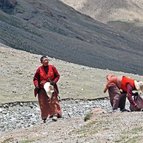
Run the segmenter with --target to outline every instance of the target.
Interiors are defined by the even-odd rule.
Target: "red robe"
[[[127,93],[127,97],[131,105],[132,104],[134,107],[136,104],[137,103],[133,100],[132,95],[133,97],[132,91],[136,89],[135,88],[134,79],[126,77],[127,76],[123,76],[122,78],[121,85],[121,89],[125,92]]]
[[[110,86],[115,84],[119,89],[122,89],[126,94],[127,92],[127,96],[130,103],[134,106],[136,105],[136,104],[132,97],[132,90],[136,89],[135,88],[134,79],[128,78],[130,77],[122,76],[121,82],[118,77],[117,79],[117,76],[111,75],[110,76],[109,74],[107,85],[106,83],[106,88],[107,90]],[[114,97],[116,95],[115,93]]]
[[[46,69],[44,66],[40,66],[37,70],[34,76],[33,82],[35,86],[35,87],[39,87],[39,91],[36,91],[34,92],[35,96],[38,94],[38,99],[41,111],[41,116],[43,120],[50,116],[52,116],[56,114],[59,117],[61,117],[61,109],[59,104],[58,95],[59,91],[58,90],[57,84],[54,85],[54,89],[55,91],[51,99],[49,99],[43,87],[46,82],[55,81],[53,82],[57,83],[60,77],[60,76],[56,68],[52,65],[48,65],[48,66]],[[47,68],[47,73],[46,71]]]
[[[131,87],[135,89],[134,79],[129,78],[125,76],[122,77],[121,85],[121,89],[125,92],[127,92],[128,88],[127,90],[127,84],[130,84]]]

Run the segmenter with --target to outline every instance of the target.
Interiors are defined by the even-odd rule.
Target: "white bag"
[[[136,95],[135,97],[134,95],[134,100],[136,103],[138,107],[138,109],[131,104],[130,105],[130,110],[133,111],[139,111],[143,110],[143,100],[141,96],[140,95]]]
[[[46,92],[48,97],[51,98],[54,92],[54,86],[49,83],[51,82],[47,82],[44,84],[44,88]]]

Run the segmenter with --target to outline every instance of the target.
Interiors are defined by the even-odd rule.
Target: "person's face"
[[[42,63],[44,66],[48,66],[49,61],[48,58],[43,58]]]

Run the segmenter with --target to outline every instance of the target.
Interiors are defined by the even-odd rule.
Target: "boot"
[[[55,114],[52,118],[53,121],[57,121],[57,116]]]

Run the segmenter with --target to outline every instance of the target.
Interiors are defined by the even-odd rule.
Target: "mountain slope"
[[[78,0],[80,1],[72,0],[60,0],[62,1],[69,5],[73,7],[77,10],[85,14],[89,15],[94,18],[105,23],[109,22],[110,21],[130,21],[134,22],[135,21],[139,21],[143,22],[143,0],[99,0]]]
[[[143,32],[143,0],[99,0],[78,0],[80,1],[72,0],[60,0],[67,4],[71,6],[82,13],[83,13],[90,16],[95,19],[101,22],[106,23],[110,26],[119,31],[127,32],[131,34],[139,36],[137,37],[141,39],[143,38],[142,30]]]
[[[93,67],[122,71],[135,73],[142,74],[142,69],[143,67],[141,63],[143,59],[142,46],[143,48],[143,41],[138,39],[137,37],[132,36],[114,31],[106,25],[96,21],[86,16],[79,13],[73,9],[57,0],[37,1],[39,0],[17,0],[17,5],[14,10],[10,13],[6,13],[0,10],[0,40],[1,42],[14,48],[23,50],[34,53],[41,54],[46,54],[52,57],[75,63],[86,65]]]

